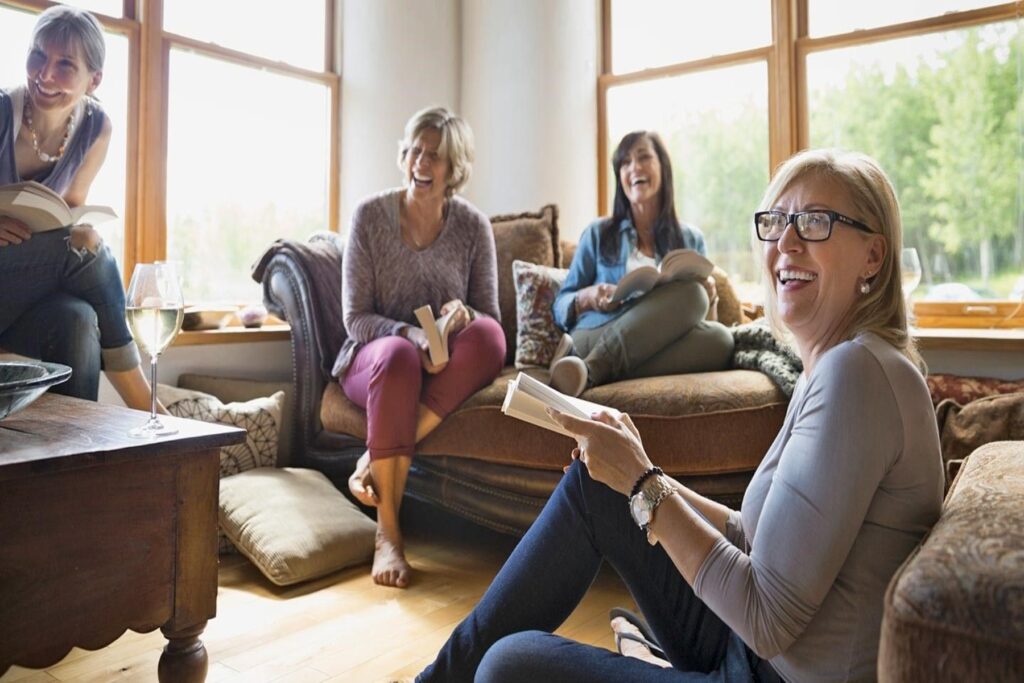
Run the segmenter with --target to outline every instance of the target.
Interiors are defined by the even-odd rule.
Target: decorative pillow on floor
[[[220,485],[220,525],[228,537],[260,570],[273,583],[283,586],[297,583],[332,573],[348,566],[369,561],[373,557],[376,525],[337,490],[327,477],[316,470],[292,468],[260,468],[222,479]]]
[[[277,464],[278,438],[285,392],[279,391],[269,397],[242,402],[223,403],[213,395],[161,384],[158,388],[158,397],[170,414],[179,417],[224,424],[245,429],[247,433],[245,442],[222,448],[220,454],[220,477],[226,477],[259,467],[273,467]],[[220,539],[220,553],[233,552],[232,547],[221,532]]]
[[[563,332],[554,322],[552,304],[567,274],[567,270],[539,265],[515,259],[512,266],[516,295],[516,312],[517,328],[515,366],[520,369],[533,366],[548,366]]]

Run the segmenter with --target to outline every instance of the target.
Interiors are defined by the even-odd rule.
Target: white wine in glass
[[[183,318],[183,299],[176,270],[173,263],[158,262],[150,264],[136,264],[127,293],[126,317],[134,338],[141,349],[149,355],[151,360],[151,411],[149,419],[144,425],[129,431],[130,437],[147,438],[175,434],[177,429],[162,423],[156,411],[157,365],[159,356],[170,344],[180,330]]]
[[[916,248],[902,248],[900,264],[901,268],[901,284],[906,305],[908,323],[911,325],[915,324],[915,318],[913,312],[913,304],[911,300],[911,294],[920,284],[923,272],[919,256]]]

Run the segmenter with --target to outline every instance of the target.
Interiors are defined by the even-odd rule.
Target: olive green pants
[[[576,329],[571,332],[575,353],[586,362],[588,369],[588,384],[595,386],[623,379],[720,370],[729,368],[734,343],[732,333],[720,323],[706,320],[709,304],[703,284],[693,281],[679,281],[662,285],[645,294],[617,318],[593,329]]]

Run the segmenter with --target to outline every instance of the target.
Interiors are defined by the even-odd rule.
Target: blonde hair
[[[33,31],[30,48],[43,47],[50,42],[64,47],[81,46],[84,58],[89,71],[94,73],[103,71],[106,53],[105,41],[102,28],[95,16],[85,10],[67,6],[55,5],[40,13]]]
[[[470,178],[474,156],[474,142],[471,128],[465,120],[443,107],[431,107],[422,110],[413,115],[406,124],[403,138],[399,143],[398,167],[404,172],[407,155],[415,139],[426,129],[436,129],[442,137],[437,153],[449,162],[450,169],[446,183],[448,197],[462,189]]]
[[[760,204],[761,210],[773,209],[780,197],[798,181],[813,177],[831,181],[845,189],[863,221],[885,240],[887,246],[880,269],[869,281],[871,291],[856,298],[850,313],[850,323],[844,339],[851,339],[864,332],[874,333],[894,346],[924,372],[925,367],[914,340],[908,333],[906,308],[901,285],[900,253],[902,248],[902,227],[899,204],[891,181],[875,160],[864,154],[833,149],[813,149],[800,152],[781,164],[770,183]],[[778,315],[773,274],[764,270],[765,313],[774,333],[783,339],[790,336]]]

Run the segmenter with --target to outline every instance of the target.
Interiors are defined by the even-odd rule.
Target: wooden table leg
[[[171,632],[165,628],[161,629],[168,641],[160,657],[158,665],[158,680],[162,683],[202,683],[206,678],[208,667],[208,655],[200,636],[204,630],[207,622],[203,621],[199,624],[179,631]]]

